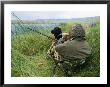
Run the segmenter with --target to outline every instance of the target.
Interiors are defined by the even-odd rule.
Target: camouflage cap
[[[85,31],[81,24],[76,24],[72,26],[72,28],[69,33],[70,33],[70,37],[72,38],[73,37],[77,38],[82,37],[80,38],[85,37]]]

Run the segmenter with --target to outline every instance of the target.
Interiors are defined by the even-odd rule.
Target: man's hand
[[[69,34],[70,33],[62,33],[62,36],[63,40],[66,40],[64,41],[68,40]]]

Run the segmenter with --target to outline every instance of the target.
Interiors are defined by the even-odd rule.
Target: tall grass
[[[52,72],[54,65],[55,65],[53,60],[51,59],[47,59],[46,56],[47,51],[51,45],[48,39],[48,38],[38,34],[39,33],[31,32],[25,32],[25,33],[17,35],[11,39],[12,44],[11,53],[11,76],[14,77],[45,77],[49,77],[53,76],[53,72]],[[73,76],[77,76],[78,77],[82,76],[86,77],[87,76],[91,77],[95,77],[100,75],[100,41],[100,28],[98,23],[97,25],[93,27],[88,27],[90,28],[86,30],[86,38],[90,45],[92,50],[92,53],[90,57],[89,56],[89,61],[83,66],[77,67],[73,73]],[[63,31],[68,32],[71,27],[74,23],[70,22],[69,22],[65,24],[61,24],[61,27]],[[59,67],[56,73],[58,77],[59,76],[64,76],[64,74],[63,72]]]

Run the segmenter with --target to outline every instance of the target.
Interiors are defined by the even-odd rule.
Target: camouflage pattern
[[[70,38],[80,38],[78,37],[82,38],[85,37],[85,31],[83,27],[82,28],[81,24],[75,24],[77,25],[73,25],[72,28],[69,33],[70,33]]]
[[[62,43],[62,39],[59,40],[57,44],[52,46],[50,50],[50,55],[52,52],[51,58],[52,56],[55,60],[59,61],[63,61],[64,62],[60,65],[63,67],[64,66],[62,65],[67,66],[69,67],[64,67],[67,71],[71,70],[70,68],[74,66],[76,66],[84,63],[87,57],[91,54],[91,50],[89,46],[88,42],[86,42],[85,37],[85,31],[81,25],[80,24],[76,24],[78,25],[73,26],[69,33],[70,37],[68,40]]]
[[[52,50],[56,52],[55,53],[61,56],[62,58],[60,59],[65,60],[69,60],[73,61],[71,60],[75,61],[76,59],[80,60],[78,59],[82,60],[83,58],[83,60],[87,58],[91,53],[91,50],[88,43],[85,39],[85,31],[81,25],[79,24],[75,24],[77,25],[74,25],[70,31],[70,36],[71,38],[63,43],[62,44],[62,39],[59,40],[57,45],[55,46],[53,46]],[[59,53],[56,53],[57,52]]]

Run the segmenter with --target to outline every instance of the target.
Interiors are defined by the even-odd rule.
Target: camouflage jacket
[[[87,41],[86,43],[86,40],[80,40],[75,39],[71,40],[68,40],[61,44],[59,43],[60,44],[56,45],[54,49],[57,50],[55,51],[59,53],[58,54],[62,56],[63,59],[64,57],[64,60],[69,59],[74,59],[72,60],[77,59],[86,59],[84,58],[88,57],[89,54],[91,54],[91,50]]]

